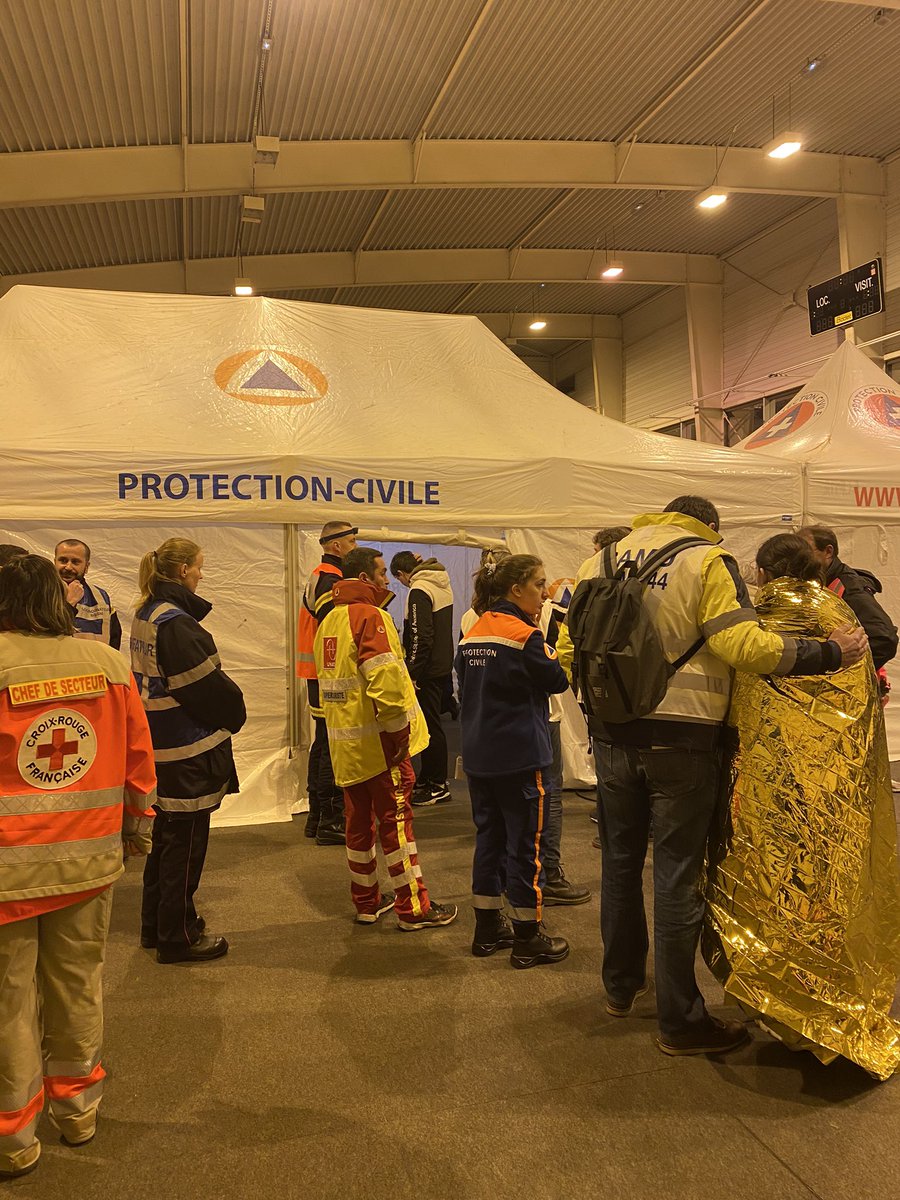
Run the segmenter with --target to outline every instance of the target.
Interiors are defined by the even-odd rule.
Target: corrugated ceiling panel
[[[425,312],[451,312],[458,301],[469,290],[470,284],[418,284],[405,285],[344,287],[338,290],[333,302],[341,305]]]
[[[177,201],[154,200],[20,209],[0,209],[0,274],[16,274],[174,260],[181,257],[180,206]]]
[[[17,0],[3,5],[0,32],[0,145],[3,152],[176,143],[180,134],[178,5],[171,0],[138,0],[126,4],[119,0]]]
[[[483,284],[466,300],[465,310],[471,312],[516,312],[548,314],[553,313],[582,313],[618,315],[651,296],[658,290],[650,286],[616,283],[575,283],[548,284],[542,288],[528,283],[505,283]]]
[[[900,142],[896,116],[900,99],[900,76],[886,67],[900,55],[900,13],[890,13],[886,25],[874,25],[872,10],[853,5],[823,4],[816,0],[792,0],[771,5],[641,132],[642,141],[712,143],[760,146],[773,136],[772,96],[776,96],[776,126],[788,127],[787,88],[791,84],[790,127],[804,132],[807,149],[856,154],[885,154]],[[811,74],[803,71],[807,60],[822,56],[822,66]],[[877,85],[860,91],[861,81],[877,78]]]
[[[663,5],[657,0],[633,0],[625,7],[620,0],[551,0],[523,7],[522,0],[499,0],[430,126],[429,136],[448,138],[606,139],[615,137],[656,96],[665,93],[684,68],[744,7],[746,0],[695,0],[689,5]]]
[[[625,422],[651,428],[691,415],[693,400],[687,316],[683,295],[673,289],[625,320],[623,330],[624,350]]]
[[[772,225],[809,203],[807,198],[734,194],[722,209],[709,213],[697,209],[694,194],[685,192],[616,191],[583,189],[577,191],[530,240],[529,245],[563,248],[607,247],[611,250],[627,250],[719,254]]]
[[[190,64],[191,141],[206,143],[224,141],[250,141],[260,38],[264,27],[265,0],[190,0]]]
[[[423,191],[396,191],[366,244],[366,249],[383,249],[505,247],[514,245],[542,213],[564,193],[558,190],[532,189],[431,189]]]
[[[273,31],[275,39],[266,90],[270,132],[290,139],[406,138],[415,136],[481,9],[483,0],[324,0],[293,0],[276,5]]]
[[[781,389],[777,373],[828,352],[837,345],[838,334],[810,335],[806,309],[790,301],[796,291],[804,303],[805,288],[840,272],[836,206],[826,202],[731,257],[727,266],[724,299],[724,383],[730,387],[745,381],[774,374],[773,380],[753,385],[748,392],[735,391],[728,398],[728,404]],[[803,381],[804,372],[799,379],[786,379],[783,386]]]
[[[382,192],[353,192],[284,193],[267,196],[264,216],[260,225],[246,223],[240,228],[243,254],[276,254],[354,250],[375,213],[383,196]],[[191,236],[192,254],[198,258],[235,254],[240,223],[240,196],[200,198],[191,202]]]
[[[886,290],[900,288],[900,160],[887,167],[886,241],[885,256],[885,280]]]
[[[273,298],[288,300],[327,304],[332,302],[339,288],[322,288],[320,289],[298,289],[283,291],[271,291],[264,294]]]

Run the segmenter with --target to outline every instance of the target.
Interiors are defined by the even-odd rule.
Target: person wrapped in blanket
[[[707,912],[702,942],[704,957],[728,995],[754,1014],[760,1024],[793,1049],[807,1049],[826,1065],[842,1055],[884,1080],[900,1065],[900,1024],[889,1017],[900,966],[900,895],[896,851],[896,833],[883,714],[871,653],[855,665],[829,675],[781,677],[736,674],[728,722],[734,737],[730,786],[720,828],[711,838],[707,868]],[[784,533],[766,541],[757,551],[758,591],[756,606],[762,627],[773,632],[824,639],[854,616],[842,599],[826,587],[820,566],[804,537]]]

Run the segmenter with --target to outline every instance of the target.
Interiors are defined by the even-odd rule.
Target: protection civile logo
[[[55,709],[41,714],[31,722],[21,739],[17,757],[17,764],[20,775],[27,783],[42,790],[58,790],[72,785],[91,769],[97,755],[97,737],[94,728],[82,714],[70,709]]]
[[[896,433],[900,432],[900,396],[876,386],[869,386],[860,389],[852,395],[850,407],[853,413],[870,425]]]
[[[744,449],[764,449],[799,431],[811,420],[825,410],[828,402],[826,394],[817,392],[808,392],[796,397],[787,406],[759,428],[744,444]]]
[[[318,402],[327,394],[329,386],[327,378],[321,370],[308,360],[282,350],[271,348],[255,348],[242,351],[225,359],[215,367],[214,376],[216,385],[228,396],[253,404],[277,406],[298,406]]]

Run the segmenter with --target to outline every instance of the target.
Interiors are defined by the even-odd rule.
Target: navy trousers
[[[506,890],[514,920],[526,921],[541,920],[544,871],[542,860],[542,839],[547,806],[545,772],[539,769],[494,777],[467,776],[476,834],[476,842],[473,866],[473,907],[484,909],[498,909],[502,907],[501,893]]]

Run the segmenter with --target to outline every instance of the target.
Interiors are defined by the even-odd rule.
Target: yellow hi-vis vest
[[[335,608],[321,621],[314,643],[315,662],[335,779],[340,786],[348,787],[382,774],[389,767],[381,734],[395,734],[409,726],[409,753],[414,756],[427,746],[429,739],[424,717],[416,699],[415,688],[405,666],[399,637],[390,616],[370,603],[340,603],[340,593],[363,587],[358,580],[345,580],[334,585]]]

